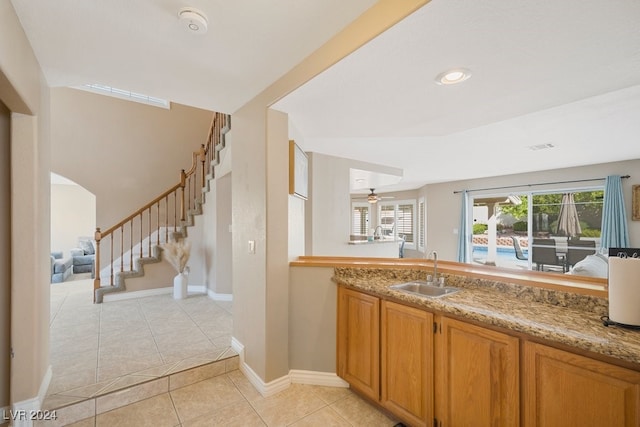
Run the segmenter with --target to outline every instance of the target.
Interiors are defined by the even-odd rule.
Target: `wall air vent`
[[[536,151],[553,148],[556,146],[550,143],[545,143],[547,144],[541,144],[528,146],[527,148],[532,151]]]

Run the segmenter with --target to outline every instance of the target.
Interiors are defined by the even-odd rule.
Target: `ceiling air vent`
[[[545,143],[547,144],[541,144],[528,146],[527,148],[531,150],[532,151],[536,151],[553,148],[555,147],[554,145],[550,143]]]

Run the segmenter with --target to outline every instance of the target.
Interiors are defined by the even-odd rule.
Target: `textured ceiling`
[[[304,149],[405,169],[403,182],[386,190],[415,188],[429,182],[440,182],[640,158],[640,3],[636,0],[569,0],[541,2],[493,0],[434,0],[415,13],[278,103],[275,108],[288,112],[296,128],[304,137]],[[443,86],[433,83],[436,74],[456,66],[471,69],[472,78],[456,86]],[[532,152],[527,146],[553,143],[554,148]]]
[[[186,4],[179,0],[119,0],[97,1],[57,0],[53,1],[11,0],[50,86],[73,86],[91,83],[98,83],[202,108],[231,113],[237,109],[306,57],[372,5],[376,0],[271,0],[267,1],[247,0],[191,0]],[[209,20],[209,31],[203,35],[189,33],[178,20],[177,13],[184,6],[194,7],[204,12]]]
[[[386,191],[414,188],[431,183],[640,158],[640,0],[570,0],[535,2],[520,0],[432,0],[429,4],[279,102],[275,107],[288,113],[297,130],[304,136],[303,149],[403,169],[403,181],[386,187]],[[209,32],[203,36],[188,34],[175,15],[184,4],[174,0],[47,1],[11,0],[51,87],[99,83],[206,109],[233,112],[290,69],[373,4],[375,0],[233,0],[192,0],[188,5],[203,10],[209,18]],[[454,66],[471,69],[472,77],[460,85],[447,87],[434,84],[435,75]],[[526,147],[552,143],[552,149],[532,151]]]

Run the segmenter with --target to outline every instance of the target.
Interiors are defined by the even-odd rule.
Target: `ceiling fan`
[[[374,188],[370,188],[370,192],[367,196],[366,199],[368,202],[373,204],[378,202],[379,200],[386,199],[392,199],[395,197],[391,196],[379,196],[379,195],[375,193],[375,189]],[[363,200],[365,199],[361,199],[359,200]]]

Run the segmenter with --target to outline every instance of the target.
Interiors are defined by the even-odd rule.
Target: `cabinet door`
[[[524,374],[523,381],[525,426],[580,426],[636,427],[640,425],[640,373],[539,344],[526,342],[524,348]]]
[[[436,395],[437,415],[443,426],[519,426],[520,407],[519,388],[519,338],[444,317],[441,320],[441,334],[437,339],[438,347],[438,391]]]
[[[412,425],[425,425],[428,420],[433,420],[433,315],[425,311],[386,301],[382,301],[381,330],[381,367],[382,371],[381,400],[382,404],[389,410]]]
[[[379,339],[380,299],[351,290],[339,287],[338,292],[337,368],[338,374],[354,388],[375,401],[379,401],[380,382],[379,347]]]

